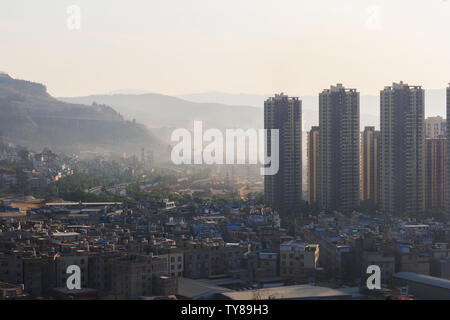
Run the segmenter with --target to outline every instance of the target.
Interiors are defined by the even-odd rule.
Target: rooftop
[[[394,277],[398,279],[401,279],[415,282],[431,286],[443,288],[450,290],[450,280],[424,275],[416,273],[408,272],[400,272],[395,274],[394,273]]]
[[[226,292],[231,290],[229,289],[212,284],[206,281],[196,280],[185,278],[179,278],[178,283],[178,294],[184,297],[192,299],[196,299],[205,297],[209,297],[217,293],[221,293]]]
[[[233,300],[253,300],[257,297],[262,300],[272,299],[295,300],[307,300],[326,299],[330,300],[341,299],[350,299],[352,295],[349,293],[329,288],[307,285],[296,285],[294,286],[276,287],[270,288],[251,290],[246,291],[228,292],[223,293],[222,295]]]

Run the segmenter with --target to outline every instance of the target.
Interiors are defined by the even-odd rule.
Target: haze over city
[[[315,95],[331,83],[341,82],[350,87],[357,87],[363,95],[377,95],[382,88],[395,80],[422,85],[427,89],[443,89],[448,81],[450,46],[448,39],[450,3],[442,0],[371,0],[348,0],[338,2],[334,0],[304,1],[293,0],[271,1],[252,0],[242,1],[193,0],[147,1],[55,1],[50,0],[34,1],[19,0],[0,3],[0,31],[2,35],[0,46],[1,69],[15,77],[45,83],[53,96],[78,96],[111,92],[115,90],[141,90],[172,95],[216,91],[232,93],[267,94],[286,92],[292,95]],[[77,5],[81,10],[80,30],[71,30],[65,25],[68,16],[66,9],[71,5]]]
[[[39,0],[2,1],[0,10],[0,300],[145,300],[146,315],[171,319],[200,318],[298,317],[307,307],[306,300],[450,300],[450,62],[450,1],[444,0],[147,0]],[[313,305],[314,311],[363,315],[343,305],[343,310]],[[14,308],[15,313],[30,309],[36,317],[37,308]],[[7,314],[2,301],[0,315]],[[52,308],[50,314],[65,316]]]

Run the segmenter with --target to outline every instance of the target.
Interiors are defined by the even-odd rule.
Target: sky
[[[34,0],[0,0],[0,70],[9,73],[13,78],[25,79],[45,84],[51,94],[58,97],[97,94],[123,89],[136,89],[172,95],[216,91],[234,93],[264,94],[282,92],[294,95],[315,95],[332,84],[341,83],[348,87],[357,88],[363,95],[376,94],[386,85],[402,80],[412,85],[423,85],[425,89],[443,89],[450,81],[450,0],[444,0],[250,0]]]

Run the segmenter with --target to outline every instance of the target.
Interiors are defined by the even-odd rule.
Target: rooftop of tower
[[[350,92],[357,92],[357,89],[352,88],[348,88],[350,89],[344,87],[343,84],[339,83],[335,86],[330,86],[330,89],[324,89],[323,91],[324,93],[337,92],[341,91]]]
[[[298,100],[299,100],[299,97],[290,97],[282,92],[279,94],[275,94],[275,96],[274,97],[270,97],[266,100],[268,101],[272,101],[285,99]]]
[[[398,83],[395,82],[391,85],[393,86],[387,86],[386,85],[385,90],[388,90],[403,89],[407,88],[411,89],[415,89],[419,90],[422,89],[422,86],[415,85],[411,86],[406,83],[405,83],[402,81],[401,81]]]

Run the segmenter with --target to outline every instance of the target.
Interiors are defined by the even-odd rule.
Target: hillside
[[[44,147],[48,147],[58,150],[68,152],[86,151],[95,149],[110,152],[138,151],[140,148],[155,145],[156,141],[143,125],[124,120],[122,116],[109,106],[96,104],[92,105],[72,104],[59,101],[49,95],[44,85],[27,81],[14,79],[6,74],[0,74],[0,133],[5,140],[39,150]]]

